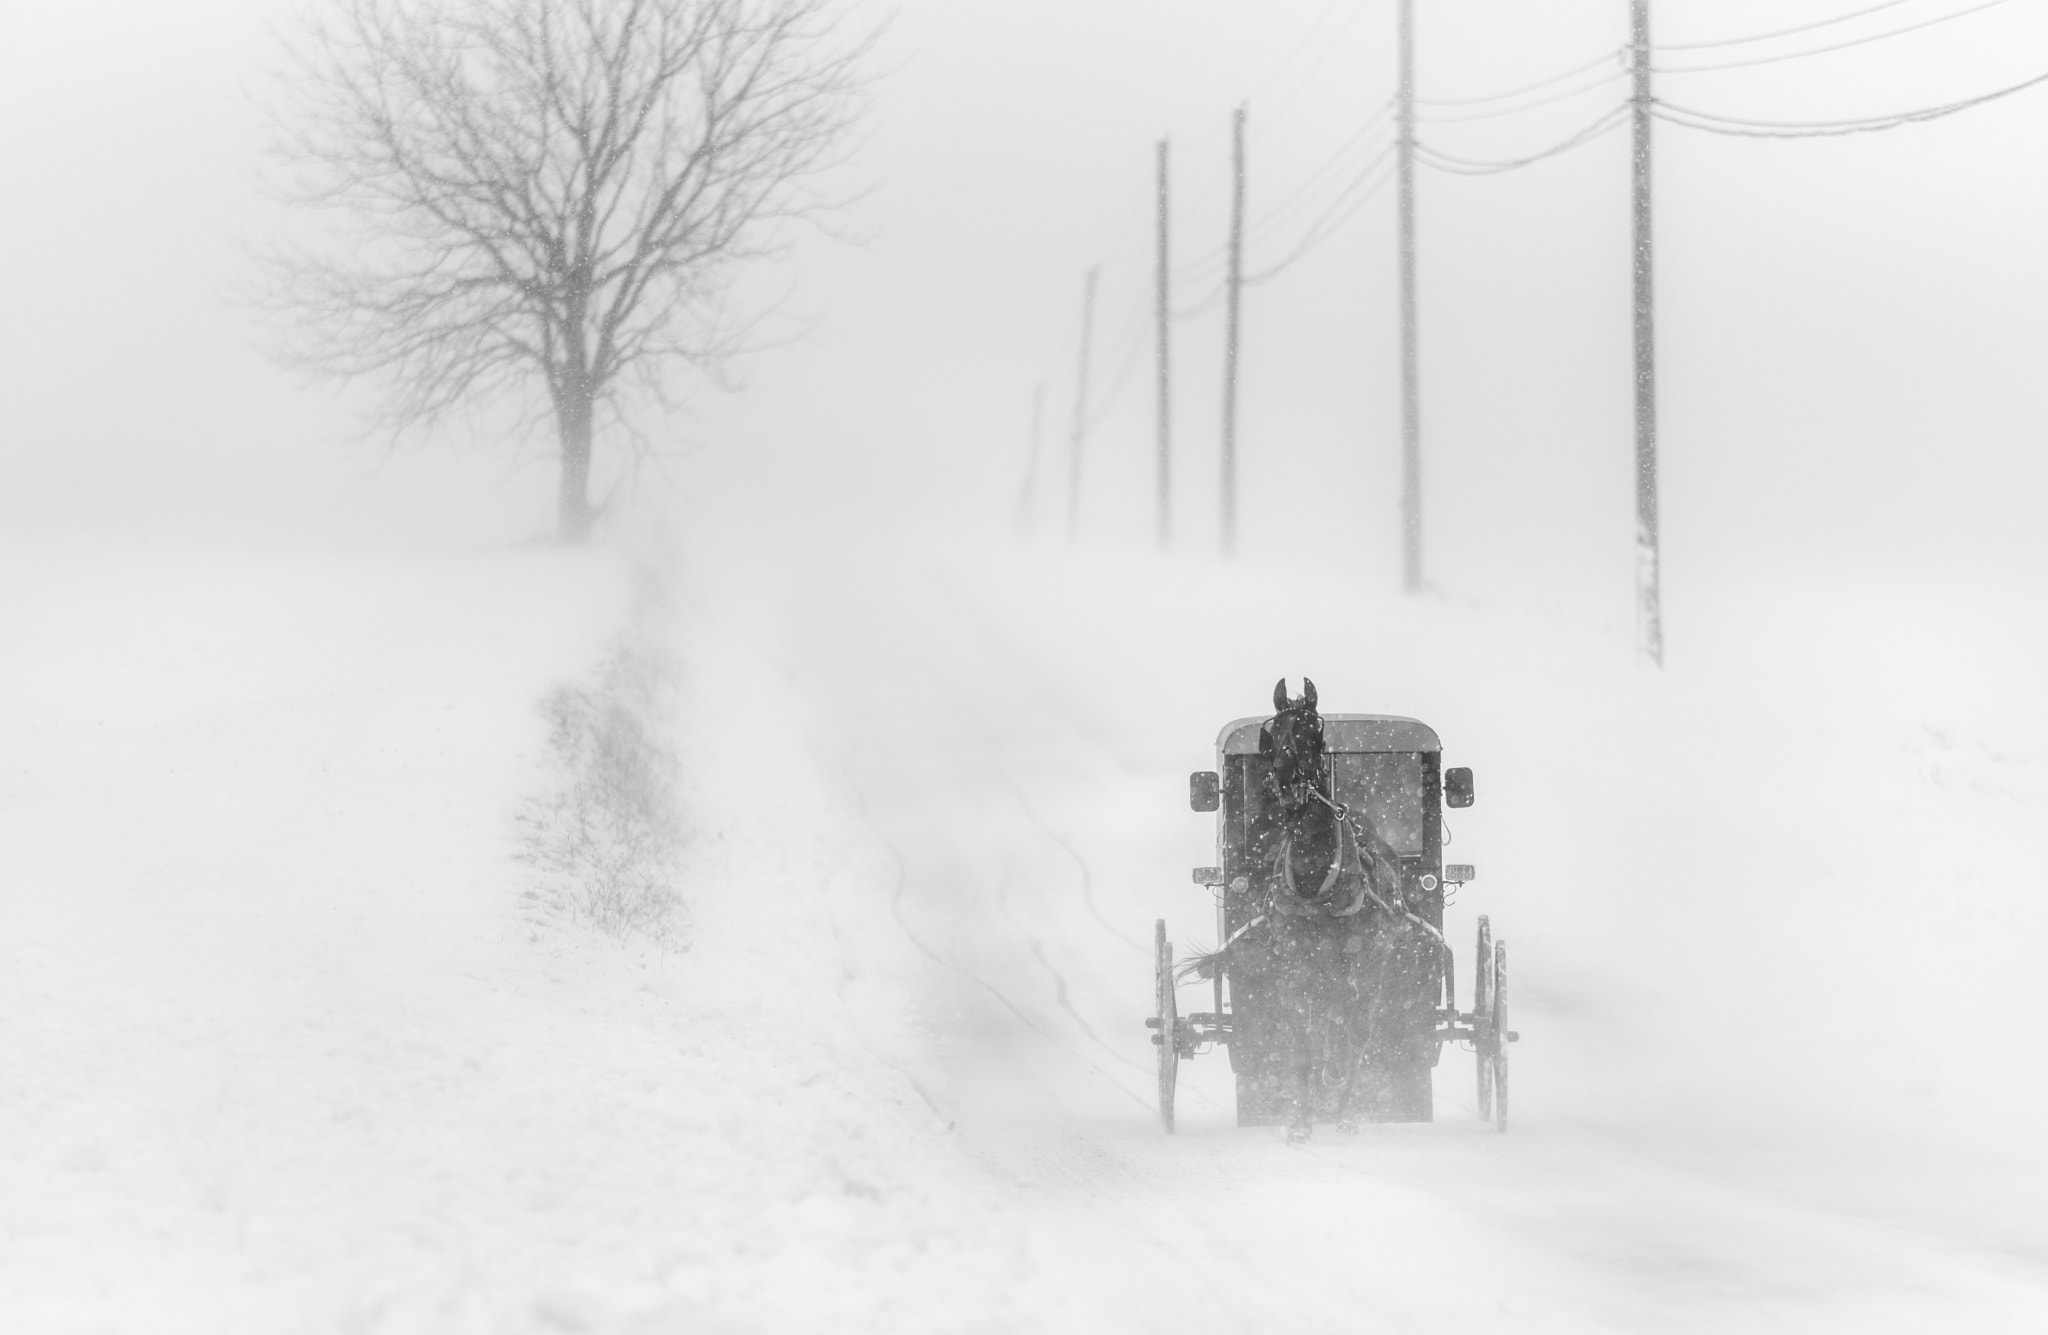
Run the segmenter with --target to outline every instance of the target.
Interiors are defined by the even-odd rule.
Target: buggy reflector
[[[1474,864],[1446,864],[1444,868],[1444,879],[1447,883],[1456,884],[1462,884],[1476,879],[1476,872]]]

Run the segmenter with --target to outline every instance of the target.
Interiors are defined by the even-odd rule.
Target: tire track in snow
[[[1079,870],[1081,881],[1081,894],[1086,910],[1103,930],[1142,955],[1150,953],[1142,943],[1124,934],[1101,913],[1094,896],[1092,871],[1087,862],[1069,842],[1050,827],[1034,810],[1020,787],[1000,765],[991,766],[1011,793],[1026,816],[1046,837],[1064,851]]]
[[[914,947],[937,965],[966,980],[985,992],[1036,1036],[1058,1052],[1081,1064],[1107,1082],[1121,1094],[1149,1112],[1153,1111],[1151,1101],[1127,1087],[1120,1079],[1084,1054],[1073,1049],[1038,1024],[1006,993],[974,972],[952,961],[925,941],[913,928],[903,910],[903,902],[908,886],[907,863],[897,845],[867,811],[866,792],[857,782],[853,782],[858,816],[889,854],[895,867],[895,881],[890,898],[890,911],[899,928]]]
[[[1050,961],[1041,939],[1012,915],[1008,906],[1009,876],[1003,873],[998,876],[996,898],[999,913],[1026,941],[1033,956],[1053,981],[1056,1000],[1088,1038],[1111,1057],[1149,1078],[1154,1074],[1152,1065],[1123,1053],[1107,1040],[1103,1039],[1071,1003],[1069,985],[1063,973]],[[1204,1091],[1191,1088],[1185,1092],[1211,1107],[1222,1107],[1219,1102]]]
[[[953,1120],[910,1069],[879,1048],[867,1035],[848,997],[849,987],[857,975],[848,962],[859,958],[834,905],[836,901],[830,892],[831,884],[847,869],[848,863],[842,860],[824,876],[823,889],[827,924],[841,952],[841,966],[834,988],[841,1001],[841,1013],[863,1048],[906,1082],[935,1116],[945,1122],[948,1130],[953,1128]]]
[[[1007,872],[998,874],[996,898],[999,913],[1026,942],[1032,955],[1053,981],[1056,1003],[1069,1015],[1089,1040],[1114,1059],[1144,1075],[1153,1074],[1149,1065],[1125,1054],[1099,1035],[1096,1031],[1072,1004],[1067,979],[1048,957],[1042,940],[1016,919],[1009,909],[1009,878]]]
[[[998,873],[996,899],[999,913],[1025,940],[1033,956],[1053,981],[1056,1002],[1071,1017],[1087,1038],[1115,1060],[1150,1078],[1153,1073],[1151,1065],[1129,1056],[1101,1037],[1072,1004],[1068,980],[1047,956],[1042,939],[1025,927],[1008,909],[1008,873]],[[1129,941],[1101,918],[1087,889],[1091,883],[1086,863],[1075,850],[1037,818],[1014,782],[999,766],[992,766],[1033,823],[1081,867],[1084,880],[1084,899],[1092,915],[1119,940]],[[1203,1091],[1191,1089],[1187,1092],[1210,1107],[1220,1107],[1219,1102]]]
[[[1011,913],[1009,889],[1012,878],[1006,869],[997,873],[995,897],[998,913],[1026,943],[1033,957],[1052,980],[1056,1002],[1092,1042],[1106,1046],[1095,1030],[1072,1004],[1067,979],[1050,961],[1045,952],[1042,940]]]

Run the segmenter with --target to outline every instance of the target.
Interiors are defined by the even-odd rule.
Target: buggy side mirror
[[[1190,776],[1190,805],[1192,810],[1198,812],[1212,812],[1218,810],[1220,803],[1220,783],[1218,773],[1211,771],[1193,772]]]
[[[1469,808],[1474,804],[1475,798],[1473,772],[1469,767],[1454,767],[1444,772],[1444,794],[1446,805],[1455,809]]]

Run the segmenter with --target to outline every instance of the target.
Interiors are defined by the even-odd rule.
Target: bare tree
[[[321,244],[299,242],[269,255],[268,301],[287,318],[286,354],[320,372],[382,384],[384,425],[401,432],[499,395],[519,396],[551,416],[560,451],[559,534],[567,542],[587,539],[595,513],[590,498],[593,441],[601,417],[634,390],[663,401],[664,376],[680,365],[709,368],[733,350],[730,286],[747,265],[787,244],[786,223],[824,207],[814,184],[841,151],[857,110],[855,67],[865,44],[840,41],[826,0],[339,0],[290,46],[285,81],[275,106],[280,189],[335,221]]]

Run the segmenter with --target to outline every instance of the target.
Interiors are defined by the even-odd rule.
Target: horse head
[[[1317,692],[1312,679],[1304,678],[1304,693],[1299,699],[1290,699],[1287,692],[1285,678],[1279,679],[1276,683],[1274,694],[1274,704],[1276,712],[1286,712],[1292,710],[1305,709],[1311,714],[1315,713],[1317,702]]]
[[[1321,786],[1324,767],[1324,728],[1316,708],[1317,696],[1313,681],[1304,677],[1302,697],[1289,698],[1284,677],[1276,683],[1274,695],[1276,714],[1261,730],[1260,751],[1269,761],[1272,782],[1284,796],[1289,806],[1298,806],[1309,801],[1305,786]]]

